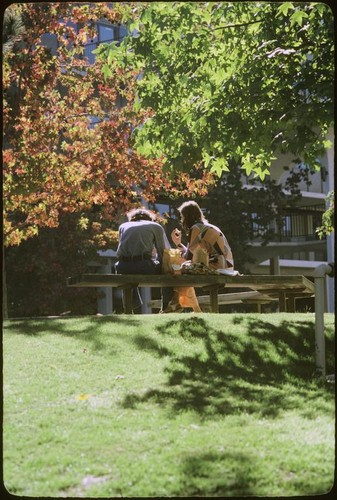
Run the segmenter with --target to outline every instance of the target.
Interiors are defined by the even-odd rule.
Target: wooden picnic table
[[[209,292],[211,312],[219,312],[218,292],[221,288],[232,289],[238,288],[252,290],[279,300],[279,311],[295,311],[295,298],[315,295],[315,286],[313,282],[301,275],[245,275],[229,276],[221,274],[182,274],[178,275],[164,274],[153,275],[111,274],[100,274],[92,273],[68,278],[67,283],[68,287],[111,287],[123,289],[125,298],[125,314],[132,314],[132,287],[141,287],[157,288],[166,287],[192,287],[201,289]]]

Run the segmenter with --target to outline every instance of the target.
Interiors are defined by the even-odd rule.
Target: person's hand
[[[173,243],[177,246],[181,244],[181,231],[180,231],[176,228],[171,232],[171,236]]]

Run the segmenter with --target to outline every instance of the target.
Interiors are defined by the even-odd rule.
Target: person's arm
[[[198,237],[201,231],[200,230],[196,225],[190,232],[189,239],[189,250],[193,256],[193,253],[197,247],[200,243],[199,239]]]
[[[186,253],[187,251],[187,247],[182,244],[181,241],[181,231],[177,230],[179,229],[174,229],[171,234],[171,237],[173,242],[182,253],[182,255]]]
[[[123,231],[122,232],[122,227],[120,226],[118,230],[119,234],[117,251],[116,254],[118,258],[121,254],[122,239],[122,235]]]
[[[155,247],[157,251],[158,257],[159,260],[162,261],[164,249],[168,249],[172,248],[165,233],[164,229],[158,224],[154,232],[154,240]]]

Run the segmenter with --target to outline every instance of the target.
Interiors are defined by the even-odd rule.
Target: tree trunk
[[[3,291],[3,305],[2,303],[3,311],[3,319],[8,319],[8,313],[7,294],[6,276],[5,267],[5,257],[4,248],[3,246],[2,259],[2,267],[3,285],[2,283]]]

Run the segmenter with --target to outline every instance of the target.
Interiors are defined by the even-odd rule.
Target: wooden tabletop
[[[315,288],[314,283],[302,275],[240,275],[234,276],[220,275],[194,275],[190,274],[174,275],[167,274],[155,275],[97,274],[83,274],[78,276],[68,278],[67,283],[71,287],[115,287],[124,288],[132,286],[149,287],[161,287],[192,286],[196,288],[220,287],[233,288],[248,288],[254,290],[271,294],[283,292],[292,293],[314,294]]]

